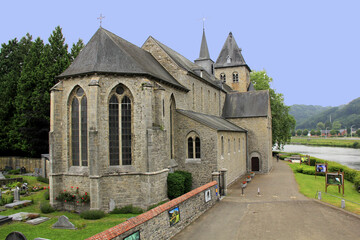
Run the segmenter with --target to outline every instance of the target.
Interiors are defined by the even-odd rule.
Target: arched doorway
[[[252,157],[251,160],[251,171],[259,171],[260,169],[260,161],[258,157]]]

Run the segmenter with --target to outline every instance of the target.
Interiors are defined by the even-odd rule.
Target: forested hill
[[[296,122],[296,128],[300,128],[297,126],[300,125],[312,117],[317,115],[322,112],[331,108],[332,107],[325,107],[317,105],[300,105],[296,104],[291,106],[290,105],[290,109],[289,114],[293,116],[295,118]]]
[[[349,103],[338,107],[328,107],[324,110],[317,113],[313,115],[308,117],[307,120],[297,122],[296,127],[298,129],[316,129],[317,123],[321,122],[325,123],[330,121],[330,115],[332,122],[339,121],[341,124],[341,128],[348,128],[354,124],[356,128],[360,128],[360,98],[357,98]],[[293,108],[294,104],[291,108],[290,114],[292,114],[293,109],[295,109],[295,114],[300,115],[307,115],[305,110],[303,113],[296,111],[297,107]],[[294,114],[295,119],[298,120]],[[312,106],[307,106],[310,107]]]

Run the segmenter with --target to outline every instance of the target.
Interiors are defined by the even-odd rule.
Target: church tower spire
[[[199,58],[195,60],[195,63],[200,66],[204,68],[209,74],[213,75],[213,66],[214,62],[211,60],[209,52],[205,34],[205,28],[203,28],[203,32],[200,50]]]

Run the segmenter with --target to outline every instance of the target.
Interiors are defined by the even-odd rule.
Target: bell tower
[[[242,55],[241,50],[238,46],[231,32],[230,32],[216,61],[215,66],[214,64],[215,77],[228,84],[234,90],[241,92],[248,92],[250,85],[250,69],[246,63]]]
[[[210,58],[210,56],[207,44],[205,33],[205,29],[203,27],[203,32],[201,46],[200,51],[199,58],[194,61],[196,64],[204,68],[210,75],[214,75],[214,69],[213,67],[214,63]]]

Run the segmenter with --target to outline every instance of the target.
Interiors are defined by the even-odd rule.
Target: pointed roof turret
[[[205,29],[203,29],[203,32],[201,45],[199,57],[197,60],[211,59],[210,58],[210,56],[207,43],[205,33]]]
[[[231,32],[230,32],[225,42],[217,60],[214,67],[217,68],[229,67],[238,66],[246,66],[250,71],[250,69],[246,63],[241,53],[242,50],[238,46]]]

